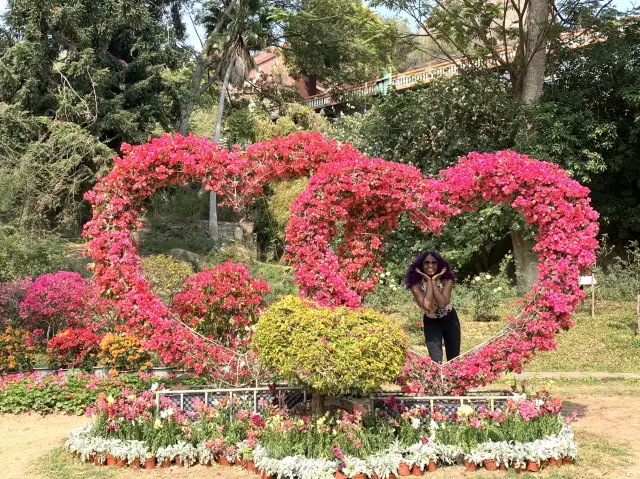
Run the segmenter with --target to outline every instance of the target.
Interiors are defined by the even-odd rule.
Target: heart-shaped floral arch
[[[462,211],[475,209],[484,202],[508,203],[538,229],[535,251],[540,255],[539,282],[525,300],[524,310],[497,339],[443,366],[412,354],[401,379],[407,391],[463,392],[471,387],[488,383],[507,370],[517,370],[537,351],[555,348],[555,333],[571,325],[570,315],[583,294],[578,285],[578,275],[595,262],[597,214],[589,205],[588,191],[557,166],[508,151],[491,154],[471,154],[433,180],[424,178],[418,168],[364,157],[352,147],[324,139],[319,133],[298,133],[229,152],[202,138],[165,135],[144,145],[123,148],[124,157],[116,159],[114,169],[86,196],[94,208],[93,218],[85,227],[88,255],[94,258],[95,281],[105,295],[116,301],[118,311],[130,332],[143,339],[145,346],[159,353],[165,362],[178,362],[197,372],[206,372],[235,384],[258,380],[259,373],[251,370],[252,358],[196,335],[153,294],[140,271],[140,260],[132,234],[138,226],[142,202],[160,187],[201,181],[235,208],[247,207],[267,182],[313,174],[307,188],[295,201],[287,231],[287,253],[292,261],[301,293],[323,304],[359,307],[363,297],[376,285],[385,236],[395,228],[401,214],[407,213],[420,228],[437,234],[448,219]]]

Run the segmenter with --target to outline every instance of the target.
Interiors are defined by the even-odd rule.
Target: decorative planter
[[[360,473],[353,476],[352,479],[366,479],[366,475],[364,473]]]
[[[47,374],[53,373],[55,370],[50,368],[43,367],[41,368],[34,368],[33,371],[35,373],[40,377],[41,376],[43,376]]]
[[[229,466],[229,462],[227,458],[224,456],[220,456],[218,461],[220,465],[225,466]]]
[[[176,457],[175,460],[175,465],[179,467],[182,467],[183,465],[182,460],[178,457]]]
[[[426,469],[428,473],[429,472],[433,472],[437,470],[437,465],[435,461],[431,459],[428,464]]]
[[[141,463],[140,459],[135,459],[129,463],[129,466],[136,469],[141,467]]]
[[[174,374],[175,369],[172,367],[154,367],[147,370],[149,373],[157,377],[166,377],[172,374]]]
[[[423,470],[418,464],[415,464],[412,466],[411,473],[414,476],[422,476],[424,475],[424,471]]]
[[[126,466],[126,462],[125,459],[116,458],[116,464],[115,462],[116,467],[120,468],[124,468]]]
[[[98,466],[102,466],[104,463],[104,459],[99,457],[100,456],[96,454],[94,457],[94,465]]]
[[[560,467],[562,466],[563,462],[562,458],[558,459],[552,457],[552,458],[549,459],[549,462],[551,466]]]
[[[106,458],[106,462],[107,466],[115,466],[116,462],[116,460],[111,454],[107,454]]]
[[[156,465],[156,457],[153,457],[145,459],[144,466],[145,469],[155,469]]]
[[[515,467],[513,468],[516,474],[519,474],[523,472],[524,468],[520,467]]]
[[[468,471],[472,472],[477,471],[477,465],[476,463],[465,460],[464,461],[465,470]]]
[[[527,465],[527,466],[526,470],[532,472],[536,472],[540,470],[540,469],[539,465],[535,462],[533,461],[529,461]]]
[[[409,468],[408,464],[404,463],[400,463],[398,467],[398,475],[401,476],[407,476],[411,475],[411,472]]]
[[[94,367],[93,370],[93,374],[96,376],[100,377],[104,377],[109,376],[109,368],[98,367]]]
[[[253,460],[246,460],[245,462],[245,466],[248,471],[251,472],[255,472],[255,465]]]
[[[168,459],[164,459],[160,464],[160,467],[163,468],[170,468],[172,464],[172,461]]]
[[[507,469],[507,466],[504,461],[501,461],[499,466],[499,470],[504,471],[508,470]]]
[[[549,465],[549,461],[547,460],[545,460],[541,462],[540,470],[541,469],[546,469]]]
[[[483,465],[485,469],[489,471],[493,471],[497,470],[496,460],[494,459],[488,459],[483,461]]]
[[[340,471],[336,471],[335,474],[335,479],[348,479],[348,478],[345,474]]]
[[[86,462],[90,462],[92,463],[94,462],[96,458],[96,454],[93,454],[89,455]]]
[[[564,457],[562,460],[563,464],[572,464],[574,460],[570,457]]]

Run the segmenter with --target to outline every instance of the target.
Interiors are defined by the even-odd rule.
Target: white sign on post
[[[579,279],[579,284],[580,286],[584,286],[597,285],[598,284],[594,277],[595,276],[581,276]]]

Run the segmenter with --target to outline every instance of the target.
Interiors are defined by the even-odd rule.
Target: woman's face
[[[431,255],[427,255],[424,259],[422,265],[424,273],[428,275],[428,276],[432,276],[436,274],[438,269],[438,262],[435,257]]]

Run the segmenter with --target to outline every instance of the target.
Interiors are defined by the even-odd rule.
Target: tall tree
[[[4,18],[11,41],[0,44],[0,101],[15,105],[36,115],[43,115],[79,124],[117,150],[121,141],[142,143],[157,126],[168,129],[176,122],[168,114],[162,74],[164,70],[181,67],[186,49],[183,43],[185,32],[179,12],[182,0],[79,0],[72,2],[61,0],[10,0]]]
[[[584,20],[611,14],[606,2],[589,0],[373,0],[373,5],[383,5],[411,16],[419,27],[419,34],[428,37],[442,55],[458,66],[459,71],[463,72],[480,68],[497,67],[507,73],[511,86],[512,97],[515,101],[530,104],[538,101],[542,94],[546,69],[547,50],[552,45],[557,47],[564,43],[579,41],[587,33]],[[533,242],[525,236],[523,225],[517,223],[511,231],[513,251],[517,266],[523,274],[518,286],[521,292],[528,290],[537,278],[536,258],[532,251]]]

